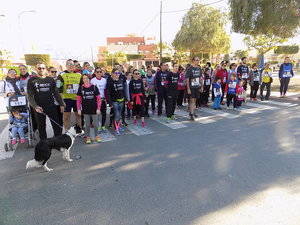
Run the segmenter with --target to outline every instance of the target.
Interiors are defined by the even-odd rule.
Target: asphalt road
[[[32,150],[18,149],[13,158],[0,161],[0,225],[151,225],[270,225],[300,225],[299,207],[300,203],[300,128],[299,101],[292,97],[287,105],[281,104],[279,99],[274,99],[272,104],[260,103],[255,107],[248,105],[240,113],[229,110],[216,115],[209,111],[200,111],[199,115],[206,118],[197,122],[189,122],[184,116],[178,119],[179,126],[168,126],[152,119],[148,120],[148,130],[151,134],[138,136],[131,132],[108,142],[84,146],[81,139],[77,139],[71,153],[72,157],[80,155],[82,158],[70,163],[63,162],[58,152],[54,152],[48,164],[54,171],[50,173],[43,172],[40,168],[25,172],[25,163],[34,156]]]

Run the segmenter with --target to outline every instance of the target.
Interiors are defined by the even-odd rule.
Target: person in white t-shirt
[[[106,130],[105,124],[106,122],[106,117],[107,103],[105,95],[105,91],[107,82],[107,80],[104,76],[104,71],[99,67],[98,66],[95,70],[95,76],[92,80],[91,78],[91,84],[95,85],[99,89],[101,100],[101,118],[102,116],[101,122],[101,126],[98,127],[98,130]],[[100,120],[100,114],[98,120],[99,122]]]

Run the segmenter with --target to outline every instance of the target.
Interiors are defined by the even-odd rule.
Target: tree
[[[234,32],[236,32],[248,35],[256,36],[260,35],[275,36],[285,39],[295,36],[297,28],[299,28],[300,24],[299,13],[300,1],[298,0],[239,0],[229,0],[230,6],[230,16],[232,23],[232,28]]]
[[[105,52],[104,51],[104,55],[105,61],[107,65],[114,66],[116,64],[122,64],[126,62],[127,60],[126,54],[122,52],[111,53]]]
[[[11,53],[9,51],[5,50],[0,50],[0,67],[2,67],[10,65]]]
[[[183,18],[183,22],[181,28],[176,35],[175,39],[172,43],[176,50],[189,51],[192,57],[196,53],[207,53],[211,54],[226,53],[229,51],[230,45],[230,36],[226,32],[224,27],[227,21],[226,16],[220,10],[205,6],[194,2],[191,8]]]
[[[249,48],[253,48],[257,50],[260,55],[263,55],[269,51],[273,49],[276,49],[278,44],[284,43],[284,42],[288,40],[272,35],[261,35],[251,36],[249,35],[245,37],[244,40],[246,44]]]
[[[181,64],[179,65],[187,64],[189,61],[189,56],[188,52],[180,51],[179,50],[175,52],[173,56],[173,62],[176,63]]]
[[[277,54],[297,54],[299,51],[299,46],[295,45],[291,45],[293,46],[279,46],[275,49],[274,53]]]
[[[234,57],[240,59],[244,57],[248,57],[249,53],[247,50],[238,50],[234,53]]]

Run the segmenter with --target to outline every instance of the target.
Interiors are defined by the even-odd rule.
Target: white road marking
[[[167,126],[172,129],[178,129],[188,127],[182,123],[183,122],[173,121],[166,121],[166,118],[160,117],[162,118],[155,117],[151,117],[151,119],[160,123],[166,126]]]
[[[131,124],[127,126],[127,129],[131,131],[134,134],[138,136],[148,135],[153,133],[153,131],[146,127],[142,128],[144,127],[134,125],[132,124]]]
[[[261,104],[249,102],[248,101],[245,105],[245,106],[249,106],[252,107],[266,110],[271,109],[280,109],[277,107],[273,106],[269,106]]]
[[[239,117],[239,115],[235,114],[230,114],[232,113],[225,112],[221,110],[216,110],[209,108],[200,108],[199,112],[200,111],[205,112],[211,114],[222,117],[230,119],[234,119]]]
[[[298,104],[291,103],[285,102],[281,102],[269,100],[268,101],[264,101],[260,103],[266,104],[270,104],[273,105],[282,106],[289,107],[298,106]]]

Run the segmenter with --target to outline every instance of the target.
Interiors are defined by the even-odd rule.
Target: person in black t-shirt
[[[61,112],[64,113],[64,104],[62,99],[56,87],[56,84],[53,78],[47,76],[46,66],[43,64],[38,64],[37,67],[38,75],[29,79],[27,86],[28,97],[29,103],[36,112],[36,118],[40,139],[47,139],[46,126],[46,114],[50,118],[51,124],[54,132],[54,136],[58,136],[62,134],[62,127],[59,126],[59,117],[57,111],[54,109],[56,108],[55,101],[60,105]]]
[[[199,65],[199,61],[200,61],[198,57],[194,57],[192,60],[192,64],[189,68],[188,67],[186,72],[187,84],[187,93],[189,96],[189,102],[190,118],[193,122],[194,118],[195,117],[199,117],[195,114],[196,102],[196,98],[197,100],[200,96],[201,89],[203,80],[202,77],[202,71],[200,66]]]
[[[133,79],[130,81],[129,86],[129,90],[130,100],[133,107],[132,112],[134,120],[134,124],[137,125],[137,116],[138,114],[141,118],[142,122],[142,127],[145,127],[144,115],[145,107],[145,97],[144,99],[145,93],[143,81],[140,77],[140,73],[139,71],[135,69],[133,72]]]
[[[161,116],[162,112],[162,106],[164,100],[165,102],[165,107],[166,109],[167,95],[166,86],[167,82],[166,79],[169,73],[170,73],[168,69],[168,64],[166,63],[162,63],[161,66],[161,70],[157,71],[155,78],[155,88],[157,92],[158,104],[158,116]]]
[[[113,69],[112,72],[111,77],[112,78],[107,81],[107,94],[108,102],[110,106],[114,113],[114,125],[116,130],[116,134],[120,136],[120,131],[123,131],[124,129],[121,125],[121,119],[123,108],[127,99],[126,98],[126,86],[123,80],[119,78],[121,73],[117,69]]]
[[[98,121],[98,115],[100,114],[101,104],[101,99],[99,90],[96,86],[91,84],[88,75],[83,75],[82,77],[83,81],[83,85],[80,86],[78,90],[77,97],[77,107],[78,113],[79,115],[83,114],[85,123],[85,140],[87,144],[91,143],[90,127],[90,122],[92,119],[92,124],[94,128],[95,140],[97,143],[101,142],[101,138],[97,135],[99,122]]]
[[[178,64],[174,64],[173,67],[173,72],[169,73],[167,77],[167,86],[166,84],[167,92],[167,105],[166,110],[167,118],[170,119],[175,119],[174,114],[176,106],[177,99],[178,93],[177,87],[178,87],[179,74],[180,74],[179,70],[179,66]]]

